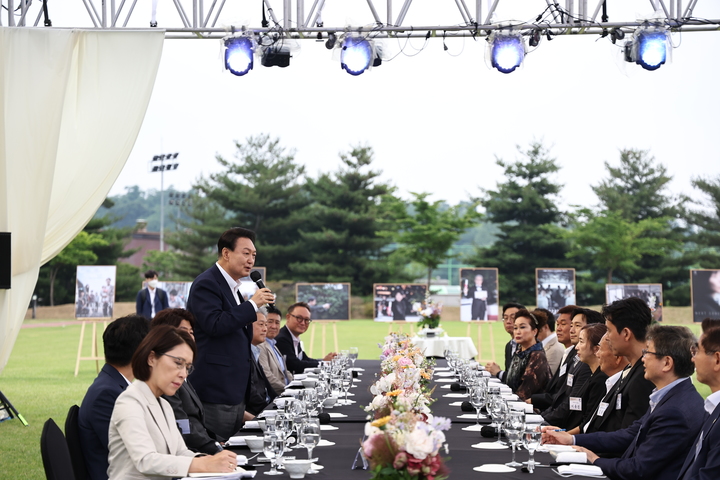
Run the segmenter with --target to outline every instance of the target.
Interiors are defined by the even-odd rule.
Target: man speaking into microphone
[[[193,362],[195,369],[190,379],[204,406],[206,427],[225,441],[242,428],[246,394],[250,382],[252,325],[257,320],[256,309],[274,301],[274,296],[268,288],[260,288],[247,300],[239,293],[240,279],[249,275],[256,259],[255,232],[237,226],[224,232],[218,241],[218,259],[215,264],[196,278],[189,293],[187,308],[196,317],[195,338],[198,353]]]

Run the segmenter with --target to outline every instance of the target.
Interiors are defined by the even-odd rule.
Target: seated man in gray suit
[[[282,393],[289,382],[293,380],[293,375],[287,370],[285,359],[276,346],[276,342],[275,338],[279,332],[281,325],[281,321],[282,315],[281,311],[274,306],[270,306],[265,307],[267,314],[267,328],[266,341],[257,345],[260,351],[259,362],[267,378],[276,394]]]

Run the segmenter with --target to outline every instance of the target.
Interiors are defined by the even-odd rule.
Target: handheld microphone
[[[251,272],[250,277],[251,280],[254,281],[259,289],[262,289],[267,288],[266,287],[262,279],[261,273],[256,270]],[[268,303],[269,306],[274,307],[274,303]]]

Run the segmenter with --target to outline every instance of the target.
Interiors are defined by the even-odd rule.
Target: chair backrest
[[[79,408],[76,404],[69,409],[65,424],[65,434],[75,476],[76,480],[87,480],[88,476],[83,453],[80,441],[78,420]]]
[[[45,472],[47,480],[75,480],[74,472],[72,466],[69,450],[63,433],[51,417],[44,424],[41,436],[41,453]]]

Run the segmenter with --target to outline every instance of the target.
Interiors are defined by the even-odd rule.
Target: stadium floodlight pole
[[[160,210],[160,251],[164,252],[164,172],[167,170],[176,170],[179,164],[176,160],[179,154],[180,153],[173,153],[169,154],[162,154],[153,156],[152,162],[159,162],[159,165],[152,165],[151,172],[160,172],[161,177],[160,202],[161,209]],[[165,160],[173,160],[170,164],[164,164]]]

